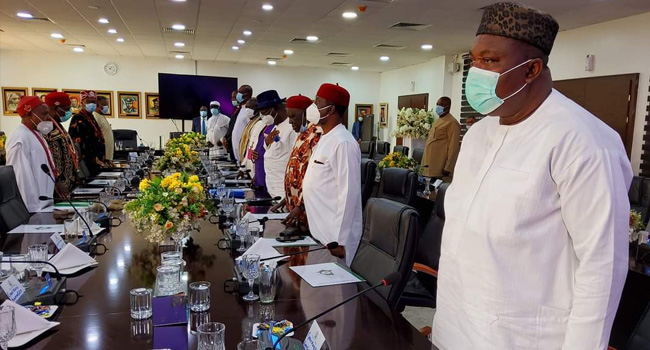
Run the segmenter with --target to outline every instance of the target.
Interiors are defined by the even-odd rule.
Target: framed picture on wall
[[[32,96],[37,96],[44,104],[45,102],[45,96],[50,93],[58,90],[55,88],[41,88],[33,87],[32,90]]]
[[[147,119],[158,119],[159,117],[159,94],[157,93],[150,93],[146,92],[145,95],[146,110],[146,114],[145,114]]]
[[[355,104],[355,118],[362,117],[373,114],[373,105],[371,104]]]
[[[388,126],[388,103],[380,103],[379,106],[379,127],[382,128],[387,128]]]
[[[3,115],[18,115],[18,113],[16,112],[18,104],[20,100],[23,96],[27,95],[27,87],[2,87],[3,111]]]
[[[62,91],[68,94],[70,98],[71,102],[71,111],[73,115],[78,114],[81,110],[83,108],[80,93],[81,90],[77,89],[63,89]]]
[[[141,118],[140,109],[140,92],[136,92],[118,91],[117,95],[118,97],[119,112],[118,117],[123,118]]]
[[[113,110],[113,105],[114,107],[113,100],[113,91],[97,90],[97,96],[99,97],[101,96],[106,98],[108,102],[107,101],[108,109],[108,113],[105,114],[106,117],[114,117]]]

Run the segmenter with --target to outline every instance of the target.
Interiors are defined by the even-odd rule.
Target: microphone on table
[[[264,350],[274,350],[284,337],[293,332],[297,329],[302,327],[322,316],[341,306],[365,293],[383,286],[389,286],[394,284],[400,281],[402,276],[400,272],[396,271],[390,274],[376,284],[368,288],[361,291],[341,302],[329,308],[315,316],[310,318],[297,326],[286,330],[284,332],[273,344],[273,347],[268,347]]]
[[[51,263],[48,261],[44,261],[24,260],[14,260],[8,259],[10,260],[4,260],[0,259],[0,262],[5,263],[31,263],[29,264],[40,263],[45,264],[50,266],[54,269],[55,273],[57,276],[57,280],[60,280],[62,275],[55,265]]]
[[[338,248],[339,246],[338,242],[332,242],[322,247],[301,252],[297,252],[286,254],[260,259],[260,261],[265,261],[270,260],[297,255],[326,249],[328,250],[332,250]]]
[[[67,195],[63,197],[70,205],[78,216],[79,216],[84,223],[88,229],[90,237],[93,237],[93,235],[91,227],[74,205],[68,196]],[[41,169],[53,182],[56,186],[56,182],[52,175],[51,175],[49,167],[45,164],[41,164]],[[42,200],[49,200],[49,198],[45,196],[41,196],[39,199]],[[45,198],[46,199],[40,198],[45,197]]]

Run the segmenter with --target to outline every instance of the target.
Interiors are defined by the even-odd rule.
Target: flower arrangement
[[[639,232],[644,229],[644,225],[642,215],[638,212],[634,210],[630,210],[629,227],[630,225],[629,232],[629,241],[632,242],[637,241],[639,236]]]
[[[393,168],[399,168],[412,170],[419,174],[420,170],[420,165],[412,158],[407,157],[403,153],[399,152],[392,152],[386,156],[379,162],[378,167],[380,169],[392,167]]]
[[[170,237],[174,237],[195,227],[199,218],[203,217],[207,211],[205,204],[206,196],[200,183],[198,176],[179,173],[175,173],[162,179],[157,177],[152,180],[143,179],[140,183],[139,188],[141,192],[136,199],[129,202],[124,206],[124,211],[133,223],[137,231],[145,236],[149,242],[161,243]]]
[[[401,137],[417,139],[420,138],[426,138],[434,121],[433,113],[424,109],[412,108],[403,108],[398,111],[397,126],[395,130],[390,134],[395,137]]]
[[[6,162],[6,151],[5,147],[6,139],[7,138],[5,134],[1,134],[3,135],[0,135],[0,165],[4,165]]]
[[[192,150],[188,144],[175,142],[171,143],[168,142],[162,157],[156,162],[155,167],[156,168],[161,171],[186,172],[195,172],[200,165],[200,159],[197,151]]]
[[[188,145],[192,149],[200,149],[206,147],[206,137],[200,133],[194,132],[190,132],[181,135],[180,137],[174,139],[170,139],[167,144],[172,144],[179,143]]]

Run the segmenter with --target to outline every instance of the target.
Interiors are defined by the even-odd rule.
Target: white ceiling
[[[1,0],[0,6],[0,49],[41,50],[48,52],[72,52],[73,44],[85,45],[85,55],[114,55],[144,57],[174,57],[177,50],[192,52],[185,59],[265,64],[266,57],[282,57],[284,49],[293,49],[295,53],[277,64],[291,66],[332,67],[333,62],[349,63],[367,71],[384,71],[424,62],[442,54],[455,54],[467,51],[471,46],[481,15],[479,8],[494,2],[493,0],[394,0],[353,1],[343,0],[187,0],[183,2],[168,0]],[[525,0],[527,4],[551,13],[565,30],[650,11],[650,0]],[[407,31],[387,28],[398,22],[407,22],[432,25],[420,31]],[[195,35],[176,33],[163,33],[162,27],[170,27],[175,23],[182,23],[189,29],[195,29]],[[320,38],[319,43],[291,43],[292,38],[302,38],[313,34]],[[28,20],[19,19],[16,15],[21,10],[52,21]],[[378,44],[398,45],[406,47],[399,51],[373,48]],[[360,17],[352,20],[342,18],[343,11],[357,11]],[[65,45],[49,36],[54,32],[64,34],[66,41]],[[238,51],[231,50],[239,38],[247,41]],[[350,53],[349,57],[327,57],[330,52]],[[260,8],[266,3],[274,5],[274,9],[268,13]],[[422,43],[435,45],[432,51],[420,50]],[[110,24],[97,23],[101,16],[110,19]],[[381,55],[391,56],[389,63],[378,60]],[[174,47],[176,41],[186,42],[185,48]],[[241,33],[250,29],[254,34],[247,38]],[[107,34],[108,28],[115,28],[119,34]],[[360,5],[368,6],[364,14],[358,11]],[[116,43],[116,37],[123,37],[126,42]]]

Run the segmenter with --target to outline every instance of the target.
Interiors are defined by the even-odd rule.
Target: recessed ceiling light
[[[184,55],[180,54],[178,54],[174,57],[177,59],[183,59],[184,57]]]
[[[243,35],[248,36],[252,35],[252,32],[248,30],[244,30],[243,33]]]
[[[351,69],[355,71],[358,71],[359,69],[359,67],[357,66],[352,66]]]
[[[292,55],[294,52],[294,51],[290,49],[286,49],[285,51],[284,49],[284,54],[288,55]]]
[[[245,44],[245,41],[240,39],[241,40],[237,40],[238,44],[242,45]]]
[[[171,0],[174,2],[186,2],[186,0]]]
[[[21,18],[33,18],[33,15],[31,13],[25,12],[18,12],[16,15]]]
[[[175,41],[174,46],[179,47],[184,47],[185,45],[185,43],[183,42],[176,42]]]
[[[382,61],[389,61],[390,58],[387,56],[381,56],[380,59]]]
[[[426,50],[431,50],[433,47],[433,45],[429,44],[423,44],[422,46],[421,44],[421,49]]]
[[[52,33],[51,36],[52,38],[56,38],[59,39],[63,38],[63,35],[59,33]]]
[[[115,40],[118,42],[124,42],[125,41],[124,38],[120,38],[122,37],[118,38]]]
[[[112,28],[108,30],[108,33],[111,34],[116,34],[117,32],[117,30],[113,28]]]
[[[84,49],[81,47],[74,47],[73,50],[74,52],[78,52],[79,53],[84,52]]]
[[[100,18],[98,21],[99,23],[104,24],[108,24],[109,22],[109,20],[105,18]]]
[[[174,24],[173,26],[172,24],[172,29],[179,31],[185,30],[185,26],[181,24]]]
[[[277,62],[273,60],[270,60],[266,62],[270,65],[276,65],[277,63]]]
[[[317,41],[320,39],[316,36],[308,36],[307,35],[306,40],[313,42]]]
[[[88,8],[93,10],[97,10],[101,8],[98,6],[93,5],[89,5]]]
[[[239,47],[237,46],[232,46],[232,50],[239,50]]]
[[[357,13],[353,12],[345,12],[341,15],[345,18],[348,19],[353,19],[358,17]]]
[[[268,4],[265,4],[262,6],[263,10],[268,11],[274,10],[273,9],[274,7],[272,5]]]

